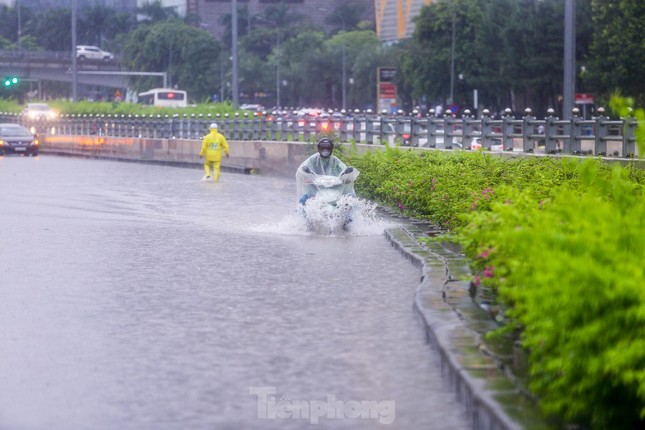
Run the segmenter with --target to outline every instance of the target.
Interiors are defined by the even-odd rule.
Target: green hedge
[[[429,220],[451,230],[452,239],[459,242],[472,263],[474,287],[494,290],[505,312],[506,324],[501,332],[520,332],[521,342],[529,353],[529,388],[538,395],[545,414],[596,429],[642,428],[645,424],[645,203],[643,193],[645,174],[634,162],[624,167],[594,159],[583,160],[542,157],[521,157],[507,160],[478,152],[420,152],[388,148],[381,152],[370,152],[361,157],[349,155],[347,161],[361,170],[361,176],[355,187],[361,195],[401,210],[404,214]]]
[[[114,115],[172,115],[176,114],[183,115],[197,115],[201,114],[205,116],[209,114],[213,117],[218,114],[223,115],[227,114],[232,115],[236,112],[242,114],[246,111],[240,110],[235,110],[230,103],[206,103],[184,108],[161,108],[126,102],[93,102],[85,101],[73,102],[65,100],[52,100],[45,102],[51,107],[61,114]],[[20,113],[26,105],[22,105],[11,99],[0,99],[0,112],[7,112]]]

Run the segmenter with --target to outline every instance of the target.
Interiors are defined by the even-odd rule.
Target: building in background
[[[419,15],[422,7],[433,2],[433,0],[374,0],[376,23],[376,29],[379,39],[384,43],[394,43],[398,41],[412,36],[414,29],[414,25],[413,18]]]

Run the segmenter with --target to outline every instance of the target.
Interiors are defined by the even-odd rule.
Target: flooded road
[[[423,327],[412,306],[420,272],[391,247],[382,234],[387,222],[356,226],[354,235],[335,237],[311,236],[292,214],[295,203],[295,185],[293,180],[223,173],[220,184],[201,182],[202,170],[117,162],[42,156],[38,158],[0,157],[0,429],[40,430],[81,429],[277,429],[328,428],[465,429],[471,426],[464,409],[441,374],[438,356],[426,343]]]

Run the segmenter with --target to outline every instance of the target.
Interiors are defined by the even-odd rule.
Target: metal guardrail
[[[17,122],[31,128],[33,132],[69,135],[92,135],[122,137],[179,139],[202,139],[212,121],[216,121],[224,135],[230,140],[313,141],[323,134],[335,133],[337,141],[446,149],[475,149],[508,151],[539,152],[549,154],[596,155],[628,158],[638,156],[635,135],[637,120],[633,117],[609,119],[599,107],[597,117],[587,121],[574,113],[570,120],[561,120],[551,113],[545,119],[536,119],[528,108],[523,117],[517,119],[507,110],[501,118],[492,118],[485,109],[481,118],[475,118],[466,112],[462,117],[429,115],[424,117],[397,115],[387,116],[365,113],[342,117],[251,115],[177,115],[64,115],[54,120],[31,120],[18,114],[0,113],[2,122]]]

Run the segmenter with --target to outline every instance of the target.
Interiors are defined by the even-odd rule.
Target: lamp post
[[[18,35],[17,45],[18,51],[20,52],[22,51],[21,42],[21,32],[22,34],[21,27],[21,13],[20,9],[21,9],[19,0],[16,0],[16,4],[17,20],[18,29],[17,27],[17,37]]]
[[[342,23],[342,109],[345,110],[346,108],[346,85],[347,81],[346,74],[346,54],[345,31],[345,26],[344,17],[340,16]]]
[[[280,73],[281,53],[280,46],[280,30],[276,28],[277,29],[276,44],[276,108],[280,108],[281,104],[280,93],[281,80]]]
[[[455,54],[456,32],[456,18],[455,14],[454,5],[450,5],[453,9],[452,12],[452,23],[451,46],[451,59],[450,82],[450,89],[449,104],[453,104],[454,100],[455,68]]]
[[[78,80],[76,44],[77,38],[77,24],[76,20],[77,6],[77,0],[72,0],[71,3],[72,9],[71,13],[72,47],[72,100],[77,102],[77,92]],[[42,98],[42,93],[38,96]]]
[[[563,93],[563,110],[562,115],[565,120],[570,119],[574,104],[575,82],[575,2],[572,0],[565,0],[565,5],[564,60]]]
[[[237,48],[238,42],[237,13],[237,0],[232,0],[231,4],[232,6],[231,21],[232,33],[232,98],[233,106],[235,109],[239,108],[238,62],[238,52]]]

